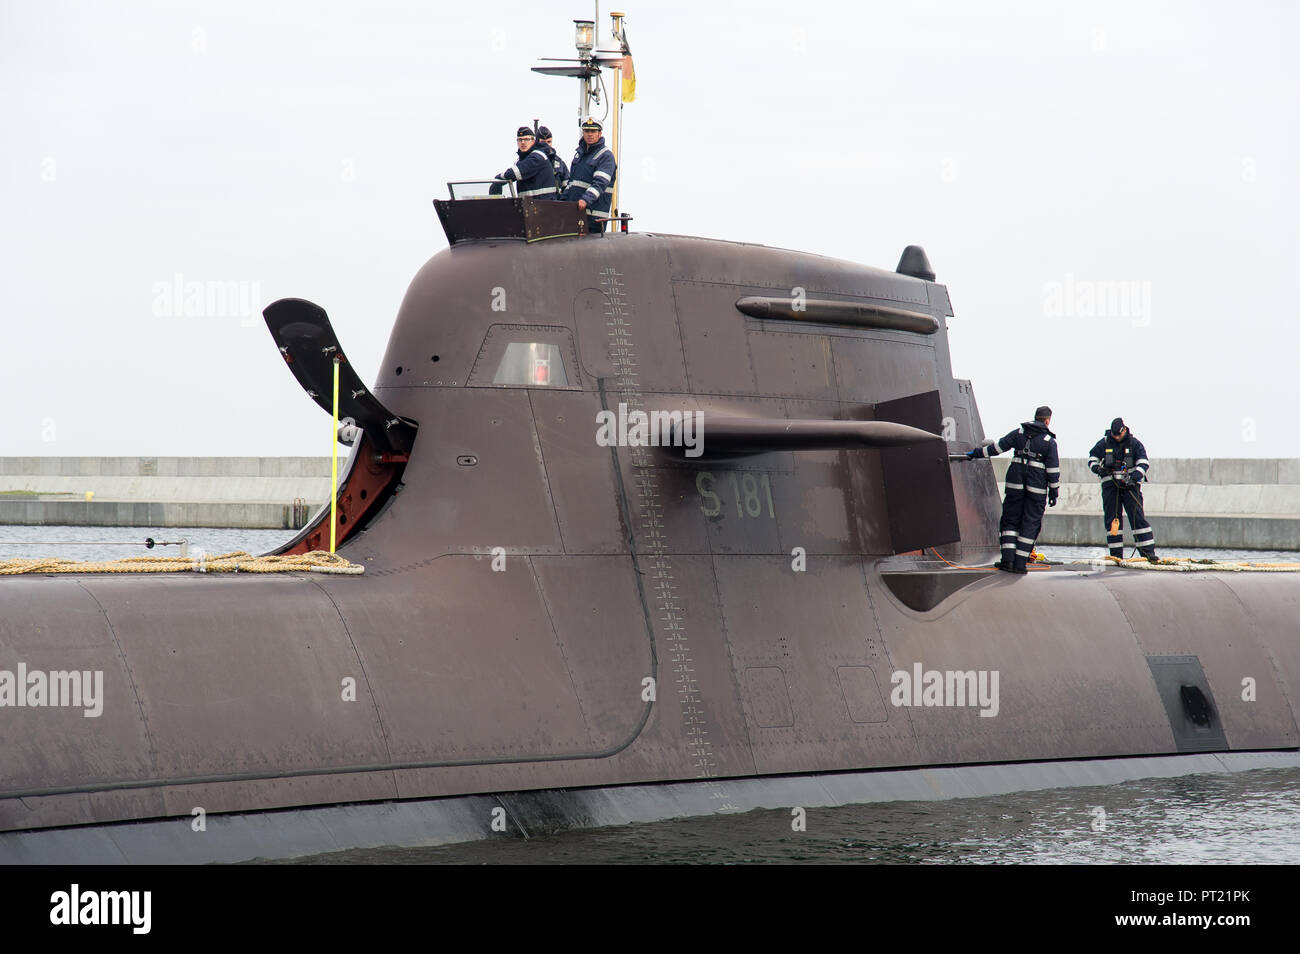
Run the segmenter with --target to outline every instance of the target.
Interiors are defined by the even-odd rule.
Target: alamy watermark
[[[911,671],[897,670],[891,675],[891,703],[896,707],[931,707],[980,706],[980,717],[995,717],[1000,709],[999,697],[1000,670],[953,671],[923,670],[922,663],[916,662]]]
[[[152,288],[152,314],[157,317],[178,318],[241,318],[247,326],[253,324],[263,300],[259,281],[214,281],[186,280],[182,273],[175,273],[170,281],[154,282]]]
[[[625,402],[619,402],[617,411],[601,410],[595,414],[597,444],[602,447],[621,446],[656,446],[660,447],[679,446],[685,448],[685,456],[692,458],[699,457],[703,451],[704,429],[704,416],[702,411],[646,411],[628,408]]]
[[[1144,327],[1150,324],[1152,315],[1152,285],[1150,281],[1128,280],[1094,280],[1078,279],[1071,273],[1067,273],[1063,281],[1049,281],[1044,283],[1044,315],[1050,318],[1115,318],[1130,319],[1135,327]]]
[[[72,883],[68,891],[57,891],[50,895],[51,908],[49,919],[51,924],[58,926],[99,925],[114,925],[129,926],[134,934],[149,934],[151,929],[151,890],[98,891],[81,889],[80,884]]]
[[[16,671],[0,670],[0,707],[81,707],[85,718],[98,718],[103,712],[103,671],[61,671],[28,670],[26,663],[19,662]]]

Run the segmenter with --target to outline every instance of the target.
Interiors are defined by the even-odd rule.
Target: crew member
[[[576,201],[580,209],[587,210],[588,233],[599,233],[605,230],[605,220],[592,217],[592,212],[608,216],[612,201],[611,189],[616,177],[616,162],[612,152],[604,143],[601,122],[589,117],[581,123],[582,137],[570,168],[568,186],[561,198],[568,201]]]
[[[1013,461],[1006,474],[1004,502],[1000,524],[1001,561],[995,565],[997,569],[1022,574],[1027,572],[1027,563],[1040,530],[1045,506],[1055,506],[1058,500],[1060,475],[1058,452],[1054,434],[1049,429],[1052,412],[1049,406],[1041,406],[1036,409],[1033,421],[1027,422],[998,440],[967,452],[967,459],[995,456],[1009,450],[1014,450]]]
[[[1154,546],[1154,533],[1145,517],[1140,483],[1148,478],[1149,460],[1144,446],[1127,428],[1122,418],[1118,417],[1111,422],[1110,428],[1090,451],[1089,466],[1100,478],[1108,548],[1111,556],[1123,558],[1123,542],[1120,505],[1127,515],[1135,544],[1142,556],[1153,562],[1158,559]]]
[[[546,152],[539,147],[531,127],[522,126],[517,129],[517,141],[518,161],[496,177],[518,182],[517,196],[538,199],[552,199],[556,197],[555,173]],[[499,194],[503,188],[500,183],[494,183],[489,190],[491,194]]]
[[[566,164],[553,147],[551,131],[545,126],[540,126],[537,132],[538,139],[551,161],[556,179],[557,192],[562,194],[567,187],[567,181],[569,177],[569,171]]]

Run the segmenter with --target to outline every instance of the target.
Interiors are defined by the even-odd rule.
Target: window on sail
[[[493,384],[532,387],[567,387],[569,383],[559,348],[554,344],[511,342],[507,346],[494,376]]]

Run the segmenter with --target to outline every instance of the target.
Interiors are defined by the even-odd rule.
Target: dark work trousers
[[[1121,502],[1134,538],[1134,543],[1145,558],[1156,556],[1154,545],[1154,533],[1146,519],[1140,487],[1131,485],[1125,488],[1118,488],[1112,480],[1102,483],[1104,518],[1109,552],[1111,556],[1123,557],[1122,522],[1118,533],[1111,533],[1111,525],[1118,515]]]
[[[598,219],[588,215],[586,220],[587,224],[588,234],[599,234],[604,233],[606,226],[606,220],[602,219]]]
[[[1040,531],[1047,498],[1046,491],[1037,494],[1026,490],[1011,489],[1006,491],[1000,524],[1000,544],[1003,564],[1018,569],[1024,569]]]

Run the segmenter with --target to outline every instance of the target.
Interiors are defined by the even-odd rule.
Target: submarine
[[[573,203],[483,194],[456,182],[434,208],[449,242],[413,276],[372,386],[361,381],[321,306],[298,298],[274,302],[263,313],[274,344],[309,397],[357,433],[333,499],[278,555],[336,550],[362,573],[29,575],[0,578],[0,670],[98,675],[94,706],[21,704],[29,676],[0,693],[0,859],[11,862],[233,860],[402,841],[416,845],[774,805],[843,804],[891,791],[960,794],[1247,765],[1300,764],[1300,579],[1291,574],[1158,574],[1092,566],[1036,568],[1021,577],[997,573],[999,497],[990,463],[951,460],[986,440],[971,381],[954,378],[946,327],[959,317],[922,248],[908,245],[893,270],[753,244],[635,231],[615,202],[607,234],[594,235]],[[600,73],[627,53],[619,14],[611,50],[584,49],[575,64],[539,69],[576,78],[589,116]]]

